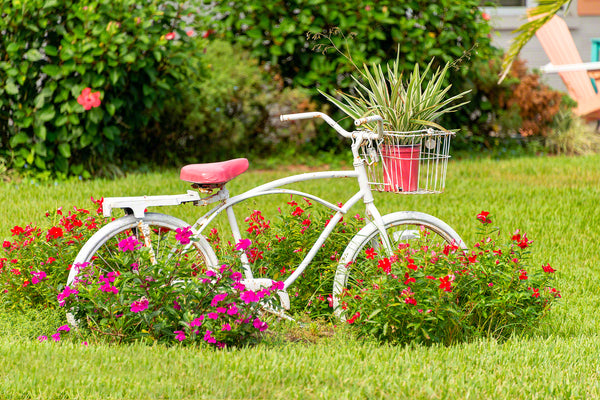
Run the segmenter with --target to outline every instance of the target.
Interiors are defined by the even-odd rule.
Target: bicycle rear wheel
[[[447,224],[438,218],[420,212],[402,211],[383,216],[384,227],[391,242],[392,249],[397,249],[400,243],[409,243],[413,240],[426,236],[429,245],[453,243],[466,250],[466,246],[458,234]],[[359,261],[365,261],[365,250],[371,248],[378,254],[385,254],[385,249],[380,233],[374,224],[370,223],[359,231],[349,243],[344,252],[337,267],[333,288],[333,301],[334,313],[341,318],[343,310],[340,306],[340,297],[344,289],[353,283],[354,276],[359,274],[351,267]]]
[[[122,240],[132,236],[136,237],[140,243],[150,243],[157,263],[173,255],[173,251],[178,248],[186,251],[185,263],[193,270],[202,271],[217,268],[218,260],[211,246],[203,236],[195,235],[196,240],[187,246],[179,244],[175,238],[177,229],[190,226],[185,222],[172,216],[156,213],[146,213],[143,219],[136,218],[132,215],[128,215],[111,222],[94,234],[83,246],[74,260],[66,285],[71,284],[79,272],[77,266],[86,263],[91,263],[97,271],[118,271],[125,267],[115,262],[115,256],[119,250],[118,243]],[[145,230],[144,225],[150,229]]]

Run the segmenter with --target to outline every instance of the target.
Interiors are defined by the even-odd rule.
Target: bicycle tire
[[[400,242],[410,240],[412,236],[416,235],[414,228],[423,227],[437,235],[442,241],[449,243],[453,242],[461,248],[466,249],[466,245],[457,233],[450,226],[440,219],[424,213],[411,211],[402,211],[382,216],[386,232],[393,242],[391,247],[396,248]],[[343,318],[340,303],[340,295],[347,285],[351,271],[350,265],[355,262],[363,249],[369,244],[374,248],[381,243],[378,231],[374,223],[370,223],[361,229],[351,240],[344,251],[337,266],[333,287],[333,306],[335,315]],[[393,230],[399,226],[401,230]]]
[[[136,228],[140,221],[148,225],[159,240],[159,247],[161,241],[165,241],[165,235],[170,235],[174,237],[174,232],[179,228],[191,226],[182,220],[172,216],[158,213],[146,213],[144,218],[138,219],[132,215],[128,215],[115,220],[104,226],[89,239],[80,250],[73,262],[73,266],[93,262],[105,263],[99,268],[103,270],[117,270],[119,265],[109,265],[109,257],[104,255],[116,251],[118,241],[133,234],[137,236]],[[199,266],[211,269],[216,269],[218,265],[217,257],[207,240],[201,235],[195,235],[196,240],[192,242],[199,255],[198,261],[204,264]],[[66,285],[70,285],[77,275],[78,269],[72,266]],[[154,249],[157,256],[161,255],[160,247]]]

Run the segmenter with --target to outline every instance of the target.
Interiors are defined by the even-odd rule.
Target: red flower
[[[299,216],[305,211],[299,207],[295,207],[297,208],[293,211],[291,215],[294,216]]]
[[[416,282],[416,279],[413,277],[408,277],[404,283],[406,285],[408,285],[413,282]]]
[[[263,259],[263,251],[258,251],[258,249],[257,248],[253,248],[249,250],[248,258],[250,263],[255,263],[257,259]]]
[[[385,258],[378,261],[378,268],[382,269],[385,272],[389,274],[391,271],[391,263],[389,259],[387,258]]]
[[[550,293],[552,293],[553,294],[555,298],[561,298],[560,292],[557,289],[553,288],[548,288]]]
[[[369,259],[374,259],[375,256],[377,256],[377,254],[374,249],[375,248],[370,248],[365,250],[366,258]]]
[[[482,14],[482,19],[486,21],[488,21],[492,18],[491,17],[488,13],[484,12]]]
[[[360,312],[356,312],[356,314],[355,314],[350,318],[349,318],[347,322],[350,324],[353,324],[360,316]]]
[[[544,266],[544,264],[542,267],[544,272],[549,273],[554,273],[556,270],[551,267],[549,263],[548,264]]]
[[[532,297],[537,298],[539,298],[539,289],[535,288],[533,290]]]
[[[483,211],[481,213],[476,216],[476,218],[486,225],[486,223],[490,223],[492,222],[491,219],[488,218],[489,212]]]
[[[415,272],[418,268],[418,266],[411,262],[411,263],[408,264],[407,267],[408,268],[412,270],[415,270]]]
[[[4,241],[3,243],[3,247],[6,248],[10,248],[11,246],[11,242],[7,241]]]
[[[520,272],[519,279],[522,280],[526,280],[528,279],[527,272],[528,271],[522,270],[518,271]]]
[[[59,227],[54,227],[50,228],[46,236],[47,240],[61,238],[59,237],[63,237],[64,234],[62,229]]]
[[[82,105],[85,110],[89,110],[92,108],[100,106],[101,103],[100,98],[100,92],[96,92],[92,93],[91,88],[87,87],[88,88],[83,89],[81,95],[77,98],[77,102]]]
[[[175,38],[176,35],[175,32],[170,32],[166,34],[165,37],[167,40],[171,40]]]
[[[22,227],[18,226],[14,226],[11,230],[12,236],[16,236],[21,234],[26,232],[25,231]]]
[[[408,304],[412,305],[416,305],[417,303],[416,299],[415,299],[411,297],[408,297],[404,299],[405,303]]]
[[[190,37],[194,35],[194,30],[190,29],[191,30],[186,31],[187,36],[191,36]]]
[[[452,290],[451,281],[452,283],[452,281],[449,276],[447,276],[439,278],[440,283],[439,288],[443,289],[446,292],[451,292]]]

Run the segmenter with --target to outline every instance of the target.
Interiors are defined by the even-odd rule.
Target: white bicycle
[[[103,214],[108,218],[114,209],[124,209],[127,215],[111,222],[102,228],[85,243],[74,261],[74,265],[92,262],[97,270],[117,270],[121,267],[111,261],[120,240],[133,235],[152,247],[156,259],[171,256],[167,244],[174,243],[175,230],[191,225],[173,216],[145,211],[148,207],[169,206],[191,203],[198,206],[216,205],[197,220],[191,227],[195,237],[193,262],[197,268],[218,269],[219,261],[204,233],[216,216],[225,211],[234,241],[239,242],[242,238],[233,207],[245,201],[259,196],[275,194],[297,195],[312,200],[333,211],[333,216],[295,271],[284,281],[284,289],[279,293],[283,309],[289,309],[287,290],[302,275],[337,224],[350,209],[361,200],[365,204],[367,220],[364,227],[351,239],[340,258],[335,274],[332,291],[334,311],[341,316],[340,296],[352,273],[350,266],[365,248],[373,248],[380,253],[391,255],[400,243],[412,240],[427,232],[429,240],[466,247],[459,235],[445,222],[428,214],[412,211],[400,211],[382,215],[376,207],[373,190],[399,194],[441,193],[444,189],[449,152],[450,139],[453,133],[429,130],[401,134],[383,131],[381,116],[371,116],[354,121],[357,127],[367,123],[377,123],[377,131],[364,130],[346,131],[325,113],[312,112],[280,116],[282,121],[321,118],[345,138],[350,138],[354,170],[303,173],[276,180],[253,188],[239,195],[231,196],[226,188],[226,183],[248,170],[248,161],[243,158],[214,163],[185,165],[181,170],[180,179],[191,182],[194,190],[178,195],[104,198]],[[315,179],[354,179],[359,190],[339,206],[313,194],[283,187],[296,183]],[[245,276],[244,283],[249,290],[272,285],[272,279],[255,278],[251,264],[244,252],[238,252]],[[72,268],[66,285],[71,284],[77,275],[79,268]]]

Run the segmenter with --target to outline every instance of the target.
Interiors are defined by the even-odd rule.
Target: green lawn
[[[600,200],[600,155],[575,158],[552,157],[505,160],[465,160],[452,162],[449,167],[446,194],[432,196],[377,195],[383,212],[406,209],[427,212],[448,222],[470,244],[476,239],[476,214],[483,210],[492,212],[492,220],[508,233],[520,228],[534,241],[534,263],[549,263],[559,271],[556,286],[562,291],[563,298],[534,336],[513,338],[504,343],[484,341],[448,347],[397,347],[381,346],[356,340],[342,328],[333,336],[312,343],[271,340],[253,348],[222,351],[209,351],[195,348],[91,345],[86,347],[77,343],[39,343],[34,339],[41,328],[56,322],[57,315],[33,314],[17,315],[0,312],[0,398],[373,398],[479,398],[483,399],[600,398],[600,342],[598,317],[600,266],[599,238],[600,214],[596,211]],[[179,181],[177,170],[161,173],[134,175],[114,181],[72,182],[53,185],[1,184],[0,237],[9,237],[12,225],[40,221],[46,211],[57,207],[90,206],[89,197],[132,195],[185,192],[187,185]],[[352,194],[353,186],[337,182],[307,182],[302,188],[320,193],[329,201],[343,201]],[[229,184],[230,192],[237,193],[256,184],[285,175],[282,171],[262,173],[251,171]],[[238,209],[240,218],[253,208],[274,213],[283,200],[263,197]],[[186,206],[167,210],[190,222],[202,209]]]

